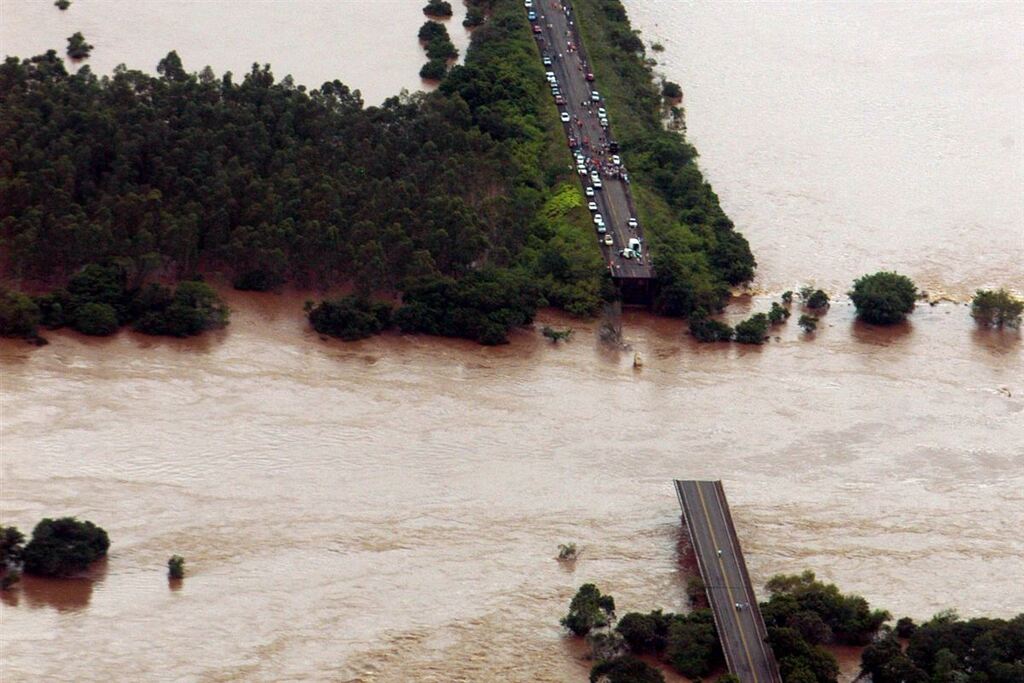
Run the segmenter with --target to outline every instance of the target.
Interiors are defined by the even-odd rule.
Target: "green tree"
[[[135,299],[134,306],[138,313],[135,329],[146,334],[184,337],[196,335],[202,332],[223,327],[228,323],[230,311],[211,287],[202,281],[185,281],[178,284],[171,296],[166,288],[152,286],[142,289]]]
[[[57,519],[46,518],[39,522],[33,530],[32,538],[25,547],[23,553],[24,568],[27,573],[36,575],[54,577],[67,577],[87,569],[89,565],[106,555],[110,542],[106,531],[89,521],[79,521],[71,516]]]
[[[67,55],[73,59],[83,59],[89,56],[93,46],[85,41],[83,34],[81,32],[77,32],[68,38]]]
[[[600,662],[592,667],[589,678],[591,683],[603,682],[608,683],[664,683],[665,679],[661,672],[635,657],[624,655]]]
[[[593,584],[588,583],[581,586],[571,602],[568,614],[562,618],[560,623],[578,636],[584,636],[593,629],[606,626],[613,620],[615,607],[614,600],[611,596],[601,594],[600,590]]]
[[[92,336],[107,336],[115,333],[119,328],[117,312],[112,306],[103,303],[89,302],[78,306],[75,310],[72,321],[72,326],[81,333]]]
[[[1024,300],[1016,298],[1004,288],[997,290],[978,290],[972,300],[971,307],[971,315],[979,326],[1000,328],[1007,327],[1016,328],[1020,326],[1024,309]]]
[[[769,323],[773,326],[783,323],[790,317],[791,313],[788,309],[784,307],[777,302],[772,302],[771,308],[768,314]]]
[[[353,341],[369,337],[380,333],[391,324],[392,306],[382,302],[374,302],[364,297],[356,296],[347,296],[331,301],[323,301],[319,304],[310,308],[308,315],[310,323],[317,332],[330,335],[346,341]]]
[[[758,313],[753,315],[749,318],[737,324],[735,328],[735,339],[738,343],[761,345],[768,338],[769,320],[768,316],[763,313]]]
[[[669,626],[666,659],[677,671],[690,678],[703,677],[722,661],[722,656],[718,638],[710,612],[706,610],[699,610],[687,615],[674,615]]]
[[[817,316],[805,314],[802,314],[798,320],[798,324],[803,330],[807,334],[813,333],[817,328],[819,320]]]
[[[23,534],[14,526],[4,526],[0,525],[0,569],[10,565],[20,563],[22,557],[23,545],[25,538]]]
[[[171,579],[179,580],[184,578],[185,570],[185,560],[182,556],[176,555],[172,555],[168,561],[168,577]]]
[[[557,330],[548,326],[544,326],[542,329],[543,336],[551,340],[552,342],[557,344],[558,341],[567,341],[574,335],[574,330],[570,328],[563,330]]]
[[[799,575],[778,575],[771,578],[766,586],[771,596],[770,600],[762,605],[762,614],[767,625],[784,628],[800,635],[799,631],[790,627],[791,619],[808,617],[803,612],[815,613],[833,633],[835,642],[848,645],[866,645],[890,616],[886,611],[872,610],[868,602],[860,596],[842,594],[834,584],[826,584],[817,580],[813,572],[806,571]]]
[[[706,343],[727,341],[731,340],[734,334],[733,328],[727,324],[717,320],[712,319],[702,308],[692,314],[689,319],[689,330],[691,335],[695,337],[698,341]]]
[[[664,81],[662,89],[662,94],[666,99],[675,100],[682,98],[683,92],[681,86],[677,83],[670,81]]]
[[[6,590],[20,580],[20,573],[18,569],[22,563],[24,536],[16,527],[0,525],[0,590]]]
[[[852,290],[849,294],[856,308],[858,317],[869,323],[881,325],[890,325],[903,321],[908,313],[913,312],[917,291],[916,286],[908,277],[892,272],[881,272],[863,276],[855,281]]]
[[[462,23],[465,28],[474,28],[483,24],[486,17],[482,10],[474,7],[468,7],[466,15]]]
[[[900,638],[910,638],[916,630],[917,626],[911,617],[902,617],[896,622],[895,631],[896,635]]]
[[[15,290],[10,290],[0,287],[0,336],[9,337],[22,337],[31,338],[36,336],[41,317],[39,308],[31,298]]]
[[[447,17],[451,17],[453,13],[451,4],[445,0],[429,0],[428,4],[423,9],[424,14],[431,17],[437,17],[442,18]]]
[[[668,643],[669,626],[674,615],[665,615],[660,610],[645,614],[632,612],[622,616],[615,628],[623,637],[632,654],[661,654],[665,649]]]
[[[63,11],[68,9],[71,4],[71,0],[57,0],[53,3],[59,9]]]
[[[810,294],[806,299],[806,307],[811,310],[822,310],[828,308],[830,305],[830,300],[828,295],[822,289],[817,289]]]
[[[448,71],[445,59],[430,59],[424,64],[419,73],[420,77],[426,80],[431,80],[438,81],[442,79]]]

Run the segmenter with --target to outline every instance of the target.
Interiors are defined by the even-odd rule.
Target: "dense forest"
[[[821,583],[810,570],[798,575],[776,575],[766,585],[770,598],[760,604],[771,646],[784,683],[836,683],[841,669],[828,645],[862,646],[861,673],[869,675],[874,683],[1019,683],[1024,680],[1024,613],[1009,620],[984,618],[963,621],[953,612],[942,612],[918,627],[908,618],[899,619],[894,628],[885,623],[891,619],[890,613],[872,608],[863,597],[843,593],[833,584]],[[703,585],[698,579],[688,588],[693,608],[687,616],[655,610],[649,613],[630,612],[617,619],[614,599],[592,584],[585,584],[577,591],[561,624],[576,636],[586,638],[594,663],[589,680],[613,683],[665,683],[663,673],[638,658],[649,656],[695,681],[725,667],[725,663]],[[718,678],[719,683],[739,683],[733,675],[726,674]]]
[[[430,307],[435,319],[395,312],[405,329],[502,342],[509,327],[530,320],[536,306],[554,305],[579,315],[595,314],[603,298],[613,296],[544,82],[542,67],[520,1],[472,0],[472,9],[489,17],[475,32],[464,63],[449,70],[436,93],[394,96],[379,107],[365,107],[359,94],[336,80],[311,89],[274,76],[269,65],[256,65],[239,79],[230,73],[189,72],[174,51],[159,63],[156,76],[119,66],[112,76],[97,77],[86,67],[72,75],[54,51],[28,59],[8,58],[0,68],[0,271],[6,282],[59,287],[87,264],[115,265],[127,274],[130,292],[149,282],[191,279],[203,272],[223,272],[240,289],[270,290],[288,281],[310,288],[354,283],[362,294],[468,290],[460,300],[474,302],[474,310],[458,311],[456,302]],[[659,305],[663,313],[684,315],[697,308],[714,309],[722,302],[726,285],[750,278],[754,259],[695,167],[693,148],[661,126],[659,95],[641,53],[617,0],[583,0],[602,10],[593,20],[595,34],[613,40],[595,66],[617,82],[608,99],[621,125],[623,147],[637,178],[651,189],[644,196],[663,290]],[[485,291],[512,287],[516,310],[490,300]]]

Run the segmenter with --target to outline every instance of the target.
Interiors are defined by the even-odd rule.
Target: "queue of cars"
[[[576,138],[570,132],[569,145],[574,151],[577,172],[585,178],[589,175],[590,184],[584,184],[584,193],[588,200],[587,207],[592,214],[592,219],[599,237],[599,242],[608,247],[614,247],[614,239],[609,230],[596,199],[596,191],[602,189],[603,183],[600,175],[578,147]],[[547,68],[545,75],[556,104],[560,107],[565,107],[566,101],[555,73],[552,69],[555,55],[543,54],[542,64]],[[635,236],[629,238],[626,246],[617,252],[622,258],[643,260],[641,239]],[[609,125],[608,113],[604,106],[597,106],[596,115],[599,125],[607,131]],[[539,17],[533,7],[533,0],[524,0],[529,20],[535,23]],[[611,156],[611,163],[620,168],[618,176],[628,183],[628,177],[621,169],[621,157],[616,153]],[[602,99],[598,90],[590,90],[590,102],[600,105]],[[560,120],[566,124],[572,122],[572,116],[565,108],[560,113]],[[628,224],[630,231],[635,233],[639,226],[636,217],[629,217]],[[594,82],[594,74],[587,69],[584,76],[587,82]],[[533,24],[534,33],[542,33],[539,25]],[[616,144],[610,151],[617,152],[618,148]]]

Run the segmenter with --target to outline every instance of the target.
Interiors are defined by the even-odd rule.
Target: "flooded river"
[[[635,314],[625,321],[628,339],[648,360],[642,371],[632,369],[632,354],[602,351],[589,324],[568,344],[554,347],[535,331],[518,333],[510,346],[490,349],[460,342],[393,336],[352,344],[322,341],[305,328],[300,297],[231,295],[236,319],[222,336],[180,344],[127,334],[99,341],[57,333],[42,350],[6,341],[0,348],[3,376],[3,519],[27,529],[43,515],[76,514],[107,527],[113,541],[110,558],[92,584],[27,583],[3,601],[4,680],[144,680],[170,671],[187,680],[582,681],[584,671],[556,624],[576,586],[594,580],[615,596],[621,609],[682,608],[686,598],[676,550],[681,529],[672,477],[723,478],[752,574],[760,584],[774,572],[809,569],[898,613],[924,617],[948,606],[970,614],[1008,615],[1023,610],[1021,510],[1024,506],[1024,375],[1019,338],[975,333],[963,306],[924,307],[909,328],[879,333],[853,324],[847,306],[835,306],[815,341],[802,340],[791,323],[779,341],[761,349],[700,347],[681,337],[679,324]],[[168,588],[165,561],[173,552],[187,557],[189,575],[179,589]],[[583,549],[574,570],[556,563],[557,544],[573,540]]]
[[[582,681],[588,668],[556,623],[577,585],[592,580],[614,595],[621,611],[685,606],[685,578],[679,567],[680,522],[672,477],[723,478],[754,580],[807,567],[899,615],[923,618],[950,606],[966,615],[1010,615],[1023,610],[1024,354],[1020,335],[975,332],[963,305],[924,306],[903,329],[879,331],[856,325],[844,301],[832,307],[815,339],[804,339],[792,322],[764,349],[697,346],[681,335],[681,324],[631,312],[625,322],[627,340],[648,362],[636,372],[630,352],[607,351],[597,343],[593,324],[543,319],[578,329],[572,342],[554,347],[530,329],[502,348],[396,335],[350,344],[318,339],[301,316],[303,296],[227,294],[236,314],[225,332],[183,343],[125,333],[104,341],[55,332],[44,349],[0,341],[0,518],[27,531],[43,516],[73,514],[105,526],[113,541],[109,559],[87,580],[56,583],[29,579],[0,601],[0,663],[3,682],[137,680]],[[899,267],[931,289],[965,296],[976,284],[1021,284],[1021,133],[1019,5],[844,5],[838,18],[822,5],[769,5],[745,14],[743,5],[627,0],[645,37],[665,43],[665,66],[686,91],[691,132],[722,201],[759,254],[761,287],[776,291],[811,277],[835,292],[868,268]],[[312,85],[335,76],[361,90],[369,103],[418,83],[420,0],[409,2],[75,2],[65,15],[42,3],[0,0],[2,51],[27,56],[80,29],[98,47],[90,63],[100,72],[122,61],[150,69],[168,49],[178,49],[187,66],[243,71],[255,60]],[[186,556],[188,577],[169,587],[165,562],[174,553]],[[572,541],[583,550],[574,568],[556,563],[557,544]],[[449,29],[461,47],[461,25]]]
[[[978,286],[1024,285],[1024,3],[1016,2],[771,2],[752,6],[738,2],[695,3],[666,0],[624,0],[646,43],[662,42],[659,70],[683,86],[690,138],[702,155],[701,163],[730,215],[750,241],[760,266],[755,284],[768,291],[781,291],[809,279],[834,292],[845,291],[856,276],[881,268],[899,269],[931,292],[968,298]]]

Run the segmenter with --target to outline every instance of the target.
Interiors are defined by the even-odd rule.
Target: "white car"
[[[600,107],[597,111],[599,117],[601,118],[605,118],[607,117],[607,113],[605,108],[604,107]]]
[[[595,213],[593,217],[593,222],[597,225],[603,225],[604,223],[603,216],[599,213]]]
[[[612,160],[613,164],[617,165],[621,165],[621,160],[620,156],[616,154],[612,156]]]
[[[630,218],[628,221],[628,225],[629,227],[634,229],[638,227],[638,222],[636,218]]]
[[[597,189],[601,189],[603,186],[601,179],[592,177],[592,183],[594,188]]]
[[[569,122],[571,117],[570,116],[568,112],[563,112],[560,114],[560,118],[562,122],[567,123]]]
[[[596,203],[597,202],[590,201],[592,202],[588,202],[588,209],[592,212],[596,212],[598,211],[598,207]]]
[[[607,118],[600,118],[599,122],[602,128],[608,128],[609,124],[609,122]]]
[[[630,259],[634,257],[634,252],[630,249],[627,248],[620,251],[619,253],[623,258]]]
[[[593,187],[587,186],[584,191],[585,195],[588,197],[594,197],[595,193]]]
[[[613,239],[611,235],[607,233],[604,237],[603,242],[606,246],[612,246],[613,244]]]
[[[532,8],[533,6],[533,0],[524,0],[524,6],[527,8]]]
[[[557,80],[556,77],[555,73],[552,71],[547,71],[545,74],[546,79],[550,82],[554,82]]]
[[[597,225],[597,232],[600,236],[606,234],[607,230],[606,225],[602,223]]]
[[[542,61],[545,66],[550,66],[552,65],[552,61],[551,57],[547,56],[544,56]]]
[[[597,91],[592,91],[591,94],[590,98],[592,102],[599,102],[601,98],[599,92]]]
[[[638,258],[642,253],[642,249],[640,240],[636,238],[630,238],[628,243],[628,247]]]

